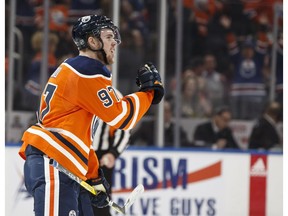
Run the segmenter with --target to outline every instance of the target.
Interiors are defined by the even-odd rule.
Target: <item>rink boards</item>
[[[115,168],[112,199],[119,204],[123,203],[132,189],[141,182],[145,188],[145,192],[134,204],[129,210],[128,215],[135,216],[145,215],[150,216],[187,215],[196,216],[200,215],[237,216],[283,216],[283,155],[279,153],[261,154],[254,152],[213,151],[181,149],[135,148],[129,147],[117,161]],[[6,216],[18,215],[33,216],[33,200],[26,191],[23,182],[23,161],[17,154],[19,147],[6,146],[5,151],[5,197],[6,201],[5,206]]]

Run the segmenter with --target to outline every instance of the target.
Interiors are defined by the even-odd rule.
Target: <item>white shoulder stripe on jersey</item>
[[[78,144],[80,148],[81,147],[84,150],[86,154],[89,154],[89,147],[85,145],[85,144],[82,140],[72,133],[66,130],[58,128],[44,128],[52,132],[56,132],[64,135],[70,138]]]
[[[136,122],[139,112],[140,105],[138,96],[135,94],[129,94],[131,95],[127,95],[133,97],[135,101],[135,106],[134,111],[135,111],[133,119],[128,129],[128,130],[133,128]]]
[[[112,75],[109,77],[107,77],[101,74],[89,75],[85,75],[80,73],[74,68],[70,65],[66,63],[61,63],[63,64],[68,67],[68,68],[79,76],[85,78],[95,78],[99,77],[103,78],[107,80],[111,80],[110,81],[112,80]]]
[[[121,103],[122,105],[122,109],[123,107],[122,113],[112,120],[113,121],[107,122],[108,125],[113,126],[114,126],[126,115],[127,111],[127,105],[123,100]]]
[[[52,139],[50,136],[43,132],[39,130],[31,128],[30,128],[26,131],[28,132],[37,135],[41,137],[48,142],[61,153],[74,164],[81,173],[81,174],[85,176],[87,172],[85,168],[75,159],[75,157],[65,149]]]

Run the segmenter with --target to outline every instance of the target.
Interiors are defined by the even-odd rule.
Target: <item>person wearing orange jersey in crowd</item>
[[[138,70],[136,77],[136,82],[140,91],[118,98],[112,85],[112,75],[108,67],[114,63],[116,48],[121,42],[119,31],[110,18],[100,15],[90,15],[79,18],[72,28],[72,37],[79,51],[79,55],[75,57],[66,59],[55,71],[50,77],[41,96],[39,108],[37,115],[38,122],[27,129],[22,136],[22,145],[19,151],[20,156],[25,160],[24,167],[24,178],[27,191],[34,197],[34,211],[36,216],[49,215],[81,215],[81,209],[78,199],[83,191],[78,183],[59,171],[52,164],[58,163],[71,173],[93,186],[97,193],[96,195],[88,194],[92,204],[98,207],[104,207],[108,205],[110,186],[99,167],[99,162],[92,146],[92,136],[97,128],[99,118],[112,127],[124,130],[131,130],[148,110],[151,104],[159,104],[164,96],[164,88],[161,82],[161,78],[155,66],[151,63],[147,63]]]

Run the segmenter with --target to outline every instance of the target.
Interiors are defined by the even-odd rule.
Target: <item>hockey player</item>
[[[127,95],[122,98],[118,98],[112,85],[112,76],[107,66],[113,64],[116,47],[121,41],[118,29],[107,16],[90,15],[78,19],[72,30],[72,37],[79,50],[79,55],[64,61],[50,77],[41,96],[38,114],[38,122],[25,131],[22,138],[23,143],[19,151],[20,156],[25,159],[24,170],[25,186],[34,199],[34,211],[36,216],[79,215],[78,200],[81,186],[51,165],[55,161],[78,177],[86,181],[98,191],[97,196],[90,194],[91,202],[98,207],[107,207],[107,192],[110,187],[100,169],[98,159],[91,145],[93,131],[97,128],[98,117],[114,128],[126,130],[132,129],[147,111],[151,104],[158,104],[162,99],[164,92],[159,73],[153,64],[148,63],[139,69],[136,79],[139,87],[139,92]]]

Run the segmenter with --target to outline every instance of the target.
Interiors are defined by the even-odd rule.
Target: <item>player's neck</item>
[[[103,60],[99,58],[99,57],[96,52],[94,52],[88,49],[87,48],[84,52],[84,50],[80,50],[79,53],[80,56],[86,56],[86,57],[94,59],[99,61],[104,64],[105,64]]]

